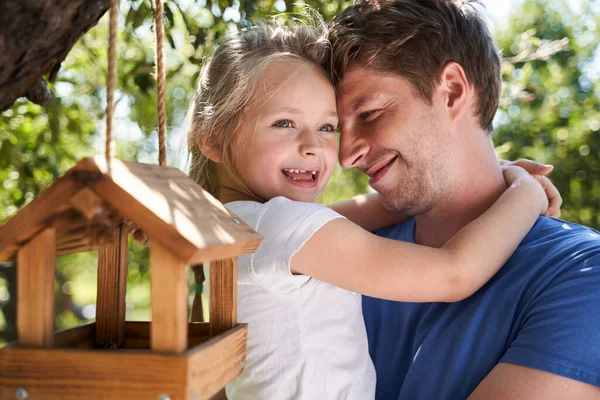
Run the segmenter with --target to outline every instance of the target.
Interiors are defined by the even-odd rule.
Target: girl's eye
[[[328,132],[335,132],[338,130],[334,126],[330,124],[328,124],[321,126],[319,129],[319,131]]]
[[[293,122],[290,120],[281,120],[274,123],[273,126],[277,127],[286,128],[292,128],[293,126]]]

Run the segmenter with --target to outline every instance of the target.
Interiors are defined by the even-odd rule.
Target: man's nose
[[[339,159],[340,165],[345,168],[359,167],[363,161],[369,149],[367,142],[354,132],[349,129],[343,129],[340,134]]]
[[[323,146],[316,132],[311,132],[310,130],[306,130],[301,133],[299,139],[300,143],[299,148],[300,153],[305,156],[317,156],[323,154]]]

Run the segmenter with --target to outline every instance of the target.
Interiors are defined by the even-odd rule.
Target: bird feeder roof
[[[253,252],[261,243],[262,237],[177,168],[165,168],[155,165],[127,162],[98,156],[81,160],[53,184],[0,228],[0,262],[13,258],[17,250],[45,228],[59,224],[65,225],[65,216],[76,214],[82,219],[90,221],[110,208],[113,216],[118,215],[142,229],[152,242],[158,243],[189,264],[232,257]]]

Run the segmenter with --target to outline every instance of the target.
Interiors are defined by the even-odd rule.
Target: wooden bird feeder
[[[209,399],[242,371],[245,363],[247,326],[236,322],[237,256],[253,252],[260,245],[261,237],[183,173],[176,169],[96,157],[82,160],[0,229],[0,262],[16,258],[17,278],[17,343],[0,349],[0,399],[71,399]],[[96,321],[70,330],[53,332],[55,262],[57,255],[98,250],[98,288]],[[135,224],[149,237],[151,244],[150,259],[152,322],[126,322],[125,317],[125,299],[128,233],[124,221]],[[210,284],[210,323],[187,323],[188,298],[186,265],[196,264],[211,261]]]

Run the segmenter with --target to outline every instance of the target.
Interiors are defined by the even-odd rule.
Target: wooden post
[[[152,243],[150,259],[151,272],[151,298],[152,316],[150,342],[151,341],[151,350],[165,352],[184,352],[187,348],[187,300],[188,296],[186,264],[159,243]]]
[[[37,347],[52,347],[54,334],[54,290],[56,251],[56,233],[54,228],[46,228],[18,251],[17,258],[17,340],[19,344]]]
[[[237,322],[237,258],[230,258],[211,262],[210,275],[210,299],[209,303],[210,309],[210,335],[214,336],[218,335],[235,326]]]
[[[125,321],[126,303],[125,299],[127,278],[128,248],[128,233],[126,227],[121,224],[114,231],[114,243],[102,247],[98,253],[98,286],[96,321],[96,345],[106,347],[122,346],[125,338]]]

